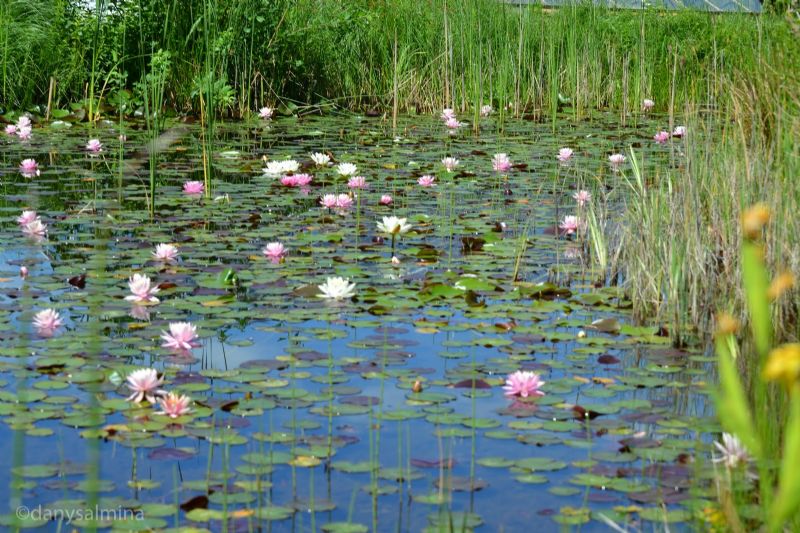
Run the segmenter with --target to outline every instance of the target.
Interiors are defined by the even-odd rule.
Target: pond
[[[3,134],[0,218],[0,475],[0,499],[12,503],[0,523],[45,529],[88,526],[91,510],[99,510],[101,527],[131,531],[191,527],[216,531],[449,531],[608,530],[607,520],[644,530],[683,530],[697,524],[713,494],[712,440],[719,430],[708,395],[713,360],[705,352],[674,349],[660,325],[635,323],[619,277],[596,268],[585,222],[572,234],[565,216],[602,218],[607,240],[615,240],[614,216],[624,205],[631,160],[612,166],[608,157],[632,146],[648,177],[671,171],[681,137],[656,144],[652,135],[664,127],[666,116],[636,116],[622,126],[618,116],[599,114],[577,122],[563,115],[554,123],[484,117],[477,135],[470,126],[448,130],[437,117],[402,117],[396,130],[379,118],[356,116],[285,118],[218,124],[211,153],[210,195],[185,193],[185,181],[204,181],[202,131],[196,123],[168,122],[152,161],[156,162],[154,212],[149,214],[148,131],[138,122],[86,125],[57,122],[35,126],[30,141]],[[167,417],[164,406],[130,397],[131,372],[154,368],[165,391],[188,396],[192,402]],[[518,371],[535,372],[545,383],[525,397],[503,393],[507,376]],[[354,282],[353,297],[323,298],[319,286],[338,276]],[[127,299],[133,273],[152,279],[145,306]],[[35,210],[48,232],[26,236],[17,220],[23,210]],[[392,238],[377,225],[387,216],[403,217],[411,227]],[[272,176],[262,170],[290,158],[300,167]],[[60,317],[53,323],[33,327],[34,315],[50,308]],[[153,257],[159,243],[177,247],[176,261]],[[39,175],[22,176],[17,167],[28,157],[37,160]],[[339,174],[340,163],[353,163],[365,184]],[[196,340],[178,330],[185,321],[196,327]],[[565,163],[556,158],[562,146],[575,151]],[[328,154],[332,162],[319,166],[310,154]],[[492,165],[495,153],[507,153],[509,164]],[[591,194],[582,207],[573,196],[584,189]],[[100,139],[101,151],[86,150],[89,138]]]

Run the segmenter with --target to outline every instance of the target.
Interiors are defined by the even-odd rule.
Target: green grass
[[[614,107],[625,121],[626,111],[637,110],[643,97],[653,97],[661,110],[680,111],[687,103],[717,103],[729,90],[719,82],[722,76],[751,71],[769,47],[789,47],[794,39],[780,16],[716,15],[694,12],[623,11],[574,6],[546,13],[537,7],[517,7],[490,0],[399,0],[392,2],[310,0],[262,2],[257,0],[192,0],[180,3],[157,0],[133,0],[109,4],[101,17],[60,2],[40,2],[43,8],[31,9],[30,2],[10,1],[0,8],[0,42],[12,43],[0,55],[4,106],[14,109],[46,102],[51,76],[57,77],[56,102],[60,106],[123,89],[133,91],[134,103],[143,106],[144,95],[137,84],[150,73],[151,56],[167,54],[172,58],[165,82],[164,106],[173,111],[199,113],[201,94],[218,115],[245,114],[266,103],[331,104],[354,109],[376,108],[390,114],[396,100],[398,111],[475,108],[477,103],[510,104],[509,112],[555,117],[559,94],[572,100],[574,116],[579,119],[597,108]],[[113,72],[124,75],[122,86],[103,83]]]
[[[718,309],[728,309],[741,319],[746,317],[745,292],[741,285],[741,264],[738,255],[742,242],[739,221],[743,210],[759,201],[767,204],[772,212],[773,222],[767,235],[766,258],[771,277],[783,272],[800,273],[800,222],[796,214],[800,208],[800,189],[796,182],[800,169],[800,153],[796,141],[800,132],[800,56],[795,49],[769,49],[766,45],[763,57],[750,66],[750,72],[741,71],[719,77],[719,85],[726,87],[726,95],[719,100],[715,113],[704,113],[696,106],[685,106],[682,116],[689,125],[689,137],[674,146],[676,169],[636,179],[623,225],[627,232],[623,260],[634,302],[640,316],[657,316],[669,323],[677,339],[685,333],[705,335],[711,331],[709,319]],[[789,292],[772,309],[779,339],[797,339],[800,333],[796,292]]]

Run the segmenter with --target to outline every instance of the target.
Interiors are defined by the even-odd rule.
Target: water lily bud
[[[399,265],[400,263],[400,261],[398,257],[396,256],[392,256],[391,261],[392,264],[395,265]]]
[[[578,330],[577,337],[580,338],[585,338],[587,335],[585,331],[581,330],[579,332]]]
[[[423,388],[422,384],[420,380],[416,380],[412,386],[412,390],[414,393],[418,393],[422,392]]]
[[[29,272],[27,267],[25,266],[21,266],[20,269],[20,277],[23,279],[25,279],[28,275]]]

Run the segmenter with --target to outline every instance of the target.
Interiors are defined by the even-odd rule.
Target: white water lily
[[[340,163],[337,167],[337,171],[339,175],[344,176],[351,176],[356,174],[357,170],[357,166],[352,163],[348,163]]]
[[[330,162],[331,158],[326,154],[317,152],[311,154],[311,158],[315,165],[319,167],[327,166]]]
[[[356,284],[349,282],[349,279],[340,277],[329,277],[324,284],[318,286],[318,287],[322,294],[317,295],[318,297],[328,299],[339,300],[354,297]]]
[[[274,109],[270,107],[263,107],[259,109],[259,114],[260,118],[267,120],[271,119],[274,113]]]
[[[390,236],[406,234],[412,227],[412,225],[407,223],[407,219],[394,216],[390,216],[386,217],[383,217],[382,221],[377,223],[378,229]]]
[[[265,174],[274,177],[280,176],[298,171],[301,165],[296,160],[288,159],[289,160],[275,161],[271,161],[267,163],[266,167],[262,169]]]
[[[723,433],[722,438],[722,443],[715,441],[714,445],[721,454],[719,457],[713,457],[712,461],[715,463],[722,463],[729,468],[734,468],[742,464],[746,464],[750,459],[748,452],[741,441],[736,436],[729,433]]]
[[[454,157],[445,157],[441,161],[445,168],[448,172],[452,172],[459,164],[459,160]]]

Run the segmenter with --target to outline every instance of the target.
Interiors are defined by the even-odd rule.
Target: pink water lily
[[[383,194],[378,202],[382,205],[390,205],[393,203],[393,199],[391,195],[387,194]]]
[[[36,329],[38,334],[43,337],[49,337],[53,336],[57,329],[63,325],[63,322],[58,312],[50,308],[41,311],[35,314],[33,320],[33,324]]]
[[[10,136],[16,135],[17,131],[17,126],[13,124],[10,124],[5,127],[5,133],[8,135],[12,135]]]
[[[188,181],[183,184],[183,192],[190,195],[198,195],[204,193],[204,183],[200,181]]]
[[[337,195],[333,194],[326,194],[320,199],[320,204],[325,208],[329,209],[333,209],[337,207]]]
[[[160,300],[154,295],[161,290],[156,286],[153,286],[150,278],[146,275],[135,273],[129,278],[129,287],[132,294],[125,297],[125,300],[140,304],[156,304]]]
[[[458,121],[458,119],[454,117],[453,117],[451,118],[450,118],[445,121],[445,125],[448,129],[452,130],[456,130],[461,127],[465,125],[464,123]]]
[[[23,115],[18,118],[16,126],[17,125],[18,128],[28,127],[32,127],[32,122],[30,118],[26,115]]]
[[[572,157],[574,152],[571,148],[565,147],[560,149],[558,153],[557,158],[560,162],[565,163],[569,161]]]
[[[685,126],[676,126],[671,134],[675,137],[682,137],[686,134],[687,130]]]
[[[16,220],[20,226],[24,226],[32,222],[38,218],[37,212],[32,210],[23,210],[20,216]]]
[[[582,226],[582,222],[580,218],[576,216],[569,215],[565,216],[559,226],[567,235],[575,234],[580,230]]]
[[[503,387],[504,394],[509,397],[516,396],[524,398],[531,397],[540,397],[545,395],[539,388],[546,383],[541,380],[539,375],[533,372],[525,371],[516,371],[508,376]]]
[[[493,111],[493,109],[491,105],[483,105],[480,110],[480,115],[483,117],[488,117]]]
[[[435,182],[435,177],[431,175],[424,175],[419,178],[418,179],[418,183],[420,186],[428,188],[429,187],[433,187],[436,185]]]
[[[43,223],[39,217],[30,222],[24,225],[22,228],[23,233],[29,236],[34,237],[44,237],[47,233],[47,224]]]
[[[642,103],[642,110],[645,111],[649,111],[653,109],[655,105],[655,102],[651,99],[644,99]]]
[[[178,262],[179,254],[178,248],[174,246],[175,245],[162,243],[157,245],[152,254],[155,260],[170,263]]]
[[[92,153],[98,153],[102,151],[102,144],[99,139],[90,139],[86,145],[85,149]]]
[[[343,210],[349,209],[353,204],[353,199],[347,194],[343,193],[336,196],[336,207]]]
[[[24,159],[19,166],[20,173],[25,177],[32,177],[40,175],[40,171],[37,162],[33,159]]]
[[[191,398],[184,395],[179,395],[171,392],[165,396],[158,398],[158,403],[162,410],[156,412],[155,414],[168,416],[173,419],[191,412],[190,406]]]
[[[283,244],[279,242],[269,242],[266,246],[262,251],[263,253],[271,262],[276,264],[281,262],[287,254],[287,250]]]
[[[161,337],[164,341],[162,347],[178,351],[187,351],[200,345],[195,340],[197,339],[196,326],[188,322],[176,322],[169,324],[169,333],[162,331]]]
[[[151,368],[141,368],[130,373],[126,378],[126,387],[133,392],[126,400],[136,403],[140,403],[145,399],[152,404],[156,403],[156,397],[162,395],[165,391],[158,388],[163,385],[163,377],[159,377],[157,371]]]
[[[268,120],[272,118],[274,113],[274,109],[270,107],[263,107],[259,109],[259,117],[263,119]]]
[[[18,126],[16,133],[17,137],[21,140],[29,140],[32,135],[32,128],[29,126]]]
[[[441,119],[446,122],[452,119],[456,119],[456,115],[454,110],[450,108],[444,108],[441,114]]]
[[[368,187],[368,185],[365,177],[361,176],[354,176],[349,178],[347,186],[351,189],[364,189]]]
[[[670,138],[671,136],[669,132],[665,131],[660,131],[655,134],[653,138],[656,143],[661,144],[666,144]]]
[[[492,165],[495,171],[503,173],[507,172],[512,168],[512,164],[510,159],[506,153],[498,153],[493,156]]]
[[[572,195],[580,207],[584,207],[591,199],[592,196],[590,192],[585,190],[581,190]]]
[[[314,177],[308,174],[302,173],[300,174],[286,175],[281,178],[281,183],[286,186],[295,187],[307,187],[311,182]]]

